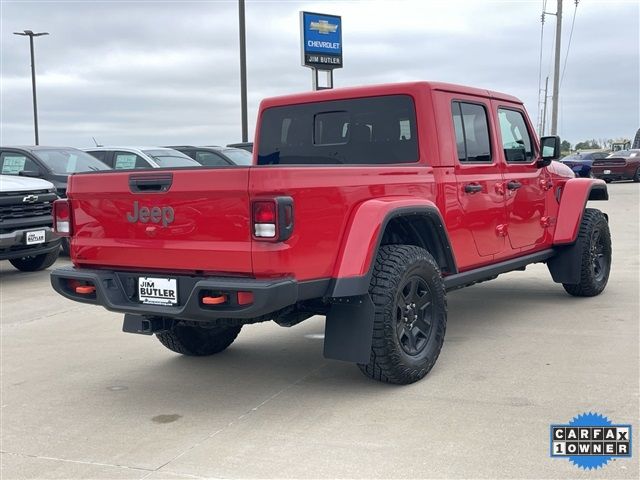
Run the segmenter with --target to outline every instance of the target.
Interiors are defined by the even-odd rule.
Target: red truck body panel
[[[231,275],[251,275],[251,242],[249,222],[248,168],[220,168],[215,170],[185,169],[174,172],[170,191],[166,193],[132,193],[129,183],[130,177],[144,175],[137,172],[110,172],[99,175],[72,175],[69,180],[68,196],[73,208],[73,236],[71,241],[72,259],[77,266],[86,267],[115,268],[214,273],[224,272]],[[127,222],[127,213],[133,213],[134,202],[138,202],[139,208],[147,208],[171,206],[174,211],[174,221],[168,226],[150,221]]]

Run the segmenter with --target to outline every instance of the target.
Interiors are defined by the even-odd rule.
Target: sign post
[[[341,17],[339,16],[300,11],[301,37],[301,47],[302,65],[312,69],[312,82],[313,90],[333,89],[333,70],[343,66],[342,45],[342,32]],[[322,86],[319,77],[320,72],[326,76],[326,82]]]

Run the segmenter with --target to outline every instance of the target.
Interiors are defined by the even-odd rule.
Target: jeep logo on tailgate
[[[155,224],[162,222],[163,227],[166,227],[174,221],[174,211],[172,207],[168,206],[159,207],[155,206],[151,208],[147,207],[140,207],[138,201],[135,201],[133,205],[133,212],[127,212],[126,217],[128,222],[133,223],[139,222],[142,223],[147,223],[150,221]]]

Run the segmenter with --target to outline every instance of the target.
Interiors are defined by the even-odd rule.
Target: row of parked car
[[[0,147],[0,174],[5,175],[19,175],[25,177],[42,178],[52,182],[61,196],[65,196],[67,178],[70,174],[88,171],[114,169],[146,169],[168,167],[182,167],[248,165],[252,162],[251,144],[241,144],[244,148],[213,146],[200,147],[188,146],[160,147],[108,147],[100,146],[81,150],[69,147],[24,146]]]
[[[601,150],[577,152],[564,157],[560,161],[572,169],[577,177],[584,177],[599,178],[604,180],[608,183],[614,180],[632,180],[636,182],[640,182],[640,149],[628,149],[613,152],[603,151]]]
[[[97,147],[81,150],[69,147],[24,146],[0,147],[0,260],[9,260],[14,267],[23,271],[35,271],[47,268],[55,262],[62,248],[67,253],[69,245],[64,238],[62,242],[52,231],[52,205],[57,198],[66,196],[67,181],[70,174],[82,172],[117,169],[148,169],[166,167],[187,167],[249,165],[252,160],[252,143],[241,143],[224,147],[218,146],[195,147],[191,146],[157,147]]]

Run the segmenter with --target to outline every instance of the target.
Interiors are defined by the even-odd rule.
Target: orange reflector
[[[79,294],[91,294],[95,293],[96,289],[96,287],[91,285],[81,285],[83,286],[78,286],[75,288],[75,292]]]
[[[225,303],[227,299],[226,295],[223,295],[214,297],[210,296],[204,296],[202,299],[202,303],[206,305],[216,305],[220,304]]]
[[[252,292],[244,291],[238,291],[237,294],[238,305],[243,305],[252,304],[254,300],[254,296]]]

